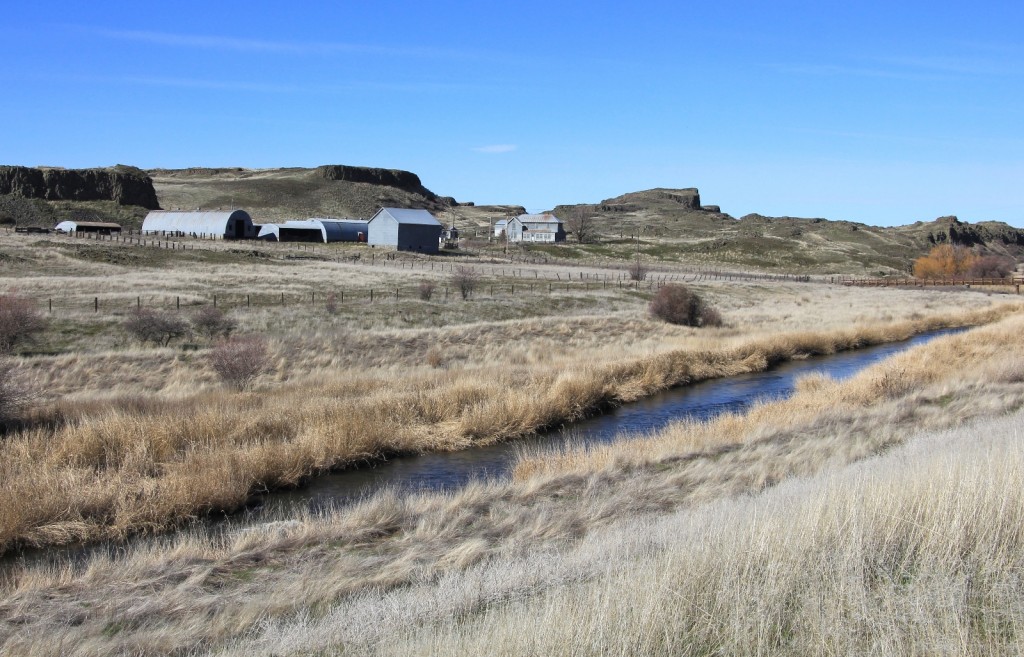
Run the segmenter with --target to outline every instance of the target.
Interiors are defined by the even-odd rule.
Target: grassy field
[[[87,560],[0,566],[0,649],[8,654],[211,653],[475,653],[490,641],[508,654],[672,653],[716,646],[728,651],[808,651],[827,623],[795,627],[787,592],[803,561],[782,561],[794,571],[779,571],[734,537],[748,534],[757,546],[797,554],[807,546],[766,526],[761,534],[750,534],[750,515],[774,513],[779,525],[815,517],[811,502],[778,484],[801,477],[813,491],[859,490],[844,466],[903,445],[922,430],[940,430],[1016,410],[1024,399],[1021,303],[1011,295],[946,290],[875,290],[790,281],[711,279],[691,284],[722,313],[726,325],[711,330],[672,326],[649,319],[645,310],[653,290],[620,288],[621,268],[494,262],[486,257],[370,261],[348,247],[316,250],[218,243],[180,252],[10,235],[0,240],[0,286],[38,300],[58,299],[46,334],[16,357],[18,372],[41,393],[24,426],[0,440],[0,545],[5,550],[164,533],[201,517],[237,509],[263,490],[300,485],[306,477],[394,453],[458,449],[512,439],[680,384],[766,368],[779,361],[901,339],[933,327],[985,325],[969,333],[936,341],[843,383],[817,378],[804,380],[796,397],[705,424],[684,425],[601,449],[522,455],[514,481],[473,485],[455,494],[380,495],[353,508],[316,515],[298,510],[260,528],[193,529],[150,539],[136,538],[114,556],[102,550]],[[272,367],[249,393],[225,389],[207,363],[211,343],[191,337],[161,348],[132,343],[121,323],[138,303],[189,314],[216,296],[244,333],[264,335],[272,345]],[[481,283],[471,299],[405,296],[367,301],[367,290],[413,290],[425,279],[450,288],[452,272],[440,265],[475,267]],[[736,552],[691,589],[684,574],[704,557],[696,526],[721,509],[729,510],[716,539]],[[800,530],[801,540],[839,541],[850,505],[823,510],[836,520]],[[863,652],[878,628],[856,631],[850,625],[835,652]],[[996,559],[1014,544],[1000,540],[977,547],[996,571],[1017,566]],[[764,628],[740,605],[765,581]],[[565,612],[567,621],[539,635],[522,629],[526,624]],[[632,602],[648,588],[660,608],[684,610],[667,618]],[[981,470],[1016,457],[1003,440],[996,459],[963,465]],[[834,594],[820,569],[805,575],[824,599]],[[705,592],[717,586],[736,593],[703,610]],[[330,312],[320,299],[341,288],[350,299]],[[920,646],[944,645],[949,636],[930,626]],[[1009,646],[998,631],[963,645]],[[893,554],[883,545],[873,557],[886,564]],[[244,306],[245,292],[269,302]],[[573,630],[602,626],[611,635]],[[621,607],[607,595],[622,588]],[[857,559],[837,553],[853,569]]]

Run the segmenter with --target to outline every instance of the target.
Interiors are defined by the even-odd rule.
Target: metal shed
[[[258,238],[272,241],[291,242],[363,242],[367,241],[368,222],[363,220],[343,219],[309,219],[307,220],[291,220],[281,223],[265,224],[259,228]]]
[[[231,211],[197,211],[193,212],[171,211],[151,211],[146,217],[142,226],[142,234],[182,235],[205,238],[228,239],[243,239],[256,237],[256,230],[250,215],[241,209]]]
[[[386,246],[402,250],[429,253],[439,253],[442,225],[429,211],[420,209],[381,208],[368,222],[368,243],[375,246]]]
[[[104,235],[108,235],[121,232],[122,228],[119,224],[107,222],[96,222],[67,220],[59,223],[54,227],[56,231],[67,233],[98,233]]]

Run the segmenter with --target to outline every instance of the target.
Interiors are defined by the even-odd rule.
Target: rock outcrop
[[[344,165],[324,165],[316,168],[316,174],[325,179],[371,184],[398,188],[411,193],[419,194],[431,200],[437,199],[435,194],[423,186],[418,176],[412,172],[401,170],[364,167]]]
[[[80,169],[40,168],[16,166],[0,166],[0,194],[8,194],[25,198],[59,201],[113,201],[121,205],[139,206],[149,209],[160,209],[152,179],[144,172],[133,167],[119,165],[111,168]]]

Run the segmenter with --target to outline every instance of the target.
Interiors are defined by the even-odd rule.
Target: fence
[[[847,286],[870,287],[946,287],[955,286],[968,288],[994,286],[1015,288],[1015,293],[1020,295],[1020,288],[1024,279],[1017,277],[1007,278],[966,278],[934,279],[902,278],[847,279],[843,277],[838,281]]]

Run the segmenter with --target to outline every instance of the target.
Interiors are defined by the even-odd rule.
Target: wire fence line
[[[104,294],[45,297],[31,297],[39,309],[53,315],[87,314],[100,315],[123,315],[143,308],[183,312],[189,312],[208,306],[226,310],[308,307],[330,312],[340,311],[343,307],[362,306],[369,304],[392,304],[411,300],[434,303],[492,300],[510,300],[519,297],[548,298],[555,296],[582,297],[599,291],[640,293],[653,291],[663,286],[663,282],[650,280],[644,281],[499,283],[478,285],[463,298],[460,290],[453,286],[436,287],[428,296],[417,286],[372,287],[313,291],[306,293],[241,293],[232,291],[202,294],[192,293],[177,295],[166,294],[148,295]]]
[[[348,264],[426,272],[453,273],[462,268],[469,268],[472,273],[503,277],[559,281],[570,280],[626,280],[631,278],[630,268],[635,267],[635,262],[583,263],[544,257],[529,257],[517,254],[508,257],[508,263],[444,262],[459,255],[426,256],[387,249],[376,249],[365,244],[354,248],[361,252],[352,253],[353,247],[348,245],[340,247],[347,252],[341,252],[337,245],[297,242],[279,242],[192,237],[187,235],[137,232],[131,230],[118,233],[56,233],[58,237],[74,241],[99,242],[176,251],[195,251],[197,246],[204,250],[210,242],[239,245],[233,251],[243,250],[276,254],[298,252],[326,260]],[[711,280],[781,282],[823,282],[825,277],[813,278],[807,275],[784,273],[775,274],[743,272],[675,263],[642,261],[641,267],[646,270],[646,278],[664,282],[682,282],[685,276],[691,282]],[[528,268],[521,265],[557,267],[565,268],[563,272]],[[603,270],[599,272],[587,272],[586,268]],[[493,253],[481,257],[494,259]]]

